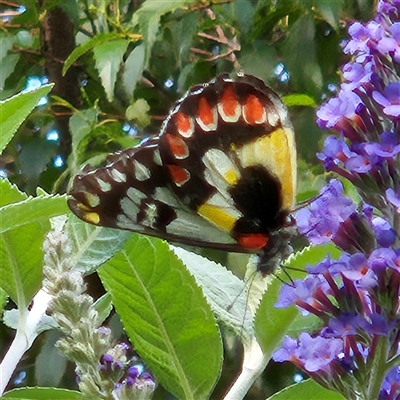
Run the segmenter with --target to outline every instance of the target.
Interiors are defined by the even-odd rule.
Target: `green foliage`
[[[0,257],[2,261],[0,265],[1,287],[21,309],[28,306],[33,296],[40,287],[40,283],[42,279],[42,245],[44,237],[50,227],[49,218],[66,213],[65,196],[50,196],[46,195],[33,198],[27,196],[3,178],[0,182],[1,197],[0,195],[0,203],[1,234],[0,239]]]
[[[268,398],[268,400],[297,400],[301,398],[312,400],[342,400],[345,398],[340,394],[326,389],[319,385],[311,379],[300,383],[286,388],[280,392]]]
[[[211,311],[194,279],[179,260],[173,255],[164,242],[133,234],[120,253],[108,261],[99,271],[103,284],[111,295],[115,307],[124,325],[126,331],[139,354],[145,355],[147,364],[166,389],[180,399],[191,399],[208,398],[220,374],[222,359],[222,345],[220,336]]]
[[[3,397],[7,399],[14,400],[32,399],[33,400],[46,400],[50,399],[57,400],[83,400],[86,398],[80,393],[75,391],[63,389],[47,388],[23,388],[21,389],[15,389],[6,393]]]
[[[1,134],[0,145],[0,152],[3,151],[19,127],[25,120],[34,107],[35,107],[40,99],[50,92],[53,86],[51,83],[50,85],[46,85],[34,91],[26,93],[21,93],[6,100],[0,102],[0,130]]]

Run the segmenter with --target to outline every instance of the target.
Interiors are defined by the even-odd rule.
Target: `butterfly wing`
[[[222,230],[229,233],[241,246],[251,249],[260,249],[266,245],[270,232],[278,229],[286,223],[286,218],[294,203],[296,180],[296,156],[293,131],[286,109],[279,97],[260,80],[249,76],[240,76],[233,80],[226,76],[221,76],[209,84],[194,88],[178,104],[164,123],[160,136],[160,154],[173,183],[172,190],[185,205]]]
[[[158,137],[141,145],[115,154],[107,158],[107,166],[100,168],[87,167],[79,174],[74,179],[68,202],[69,207],[78,217],[86,222],[100,226],[129,230],[187,244],[204,246],[204,236],[208,237],[211,244],[207,247],[213,247],[232,251],[236,245],[234,239],[186,207],[169,188],[169,176],[162,165],[158,148]]]
[[[239,252],[257,251],[266,246],[271,233],[286,224],[286,217],[294,202],[296,179],[296,156],[292,128],[289,122],[286,109],[277,95],[256,78],[244,75],[233,80],[224,75],[207,84],[195,87],[178,103],[164,122],[159,136],[135,147],[110,156],[105,167],[97,169],[86,167],[74,180],[68,205],[78,217],[92,224],[130,230],[182,243]]]

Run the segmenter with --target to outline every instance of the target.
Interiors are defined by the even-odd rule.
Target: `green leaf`
[[[62,74],[65,75],[68,70],[75,61],[80,57],[97,46],[114,40],[123,38],[123,36],[116,32],[111,32],[109,33],[104,33],[98,34],[91,39],[88,40],[81,45],[75,48],[66,60],[63,67]]]
[[[8,299],[7,293],[1,288],[0,289],[0,319],[2,319],[4,308],[7,303]]]
[[[278,279],[275,278],[269,286],[267,291],[262,300],[259,308],[256,314],[255,324],[256,336],[265,354],[272,354],[281,341],[284,335],[290,331],[291,335],[307,330],[304,325],[315,326],[319,323],[313,318],[308,318],[305,322],[295,306],[284,308],[276,308],[275,305],[278,299],[279,293],[283,280],[287,279],[289,274],[291,279],[302,279],[306,277],[305,267],[310,264],[314,264],[320,261],[329,254],[334,258],[340,253],[335,246],[331,245],[308,247],[301,251],[292,255],[285,263],[285,271],[280,271],[277,275]]]
[[[11,207],[10,202],[15,201],[22,201],[25,205],[18,209],[24,214],[28,216],[26,223],[15,214],[15,220],[18,221],[18,225],[11,229],[12,222],[7,213],[8,230],[0,235],[0,257],[2,261],[0,264],[0,285],[18,306],[20,308],[26,308],[33,296],[39,288],[41,283],[42,277],[43,256],[42,247],[43,240],[46,233],[50,229],[49,218],[44,218],[45,212],[42,208],[37,212],[41,219],[33,221],[29,214],[29,210],[25,210],[24,207],[31,209],[30,201],[35,199],[28,200],[26,195],[20,192],[5,179],[0,180],[0,189],[2,201],[5,209]],[[62,210],[63,207],[58,208],[58,203],[51,211],[52,213],[55,209]],[[41,207],[39,202],[34,201],[37,207]]]
[[[181,261],[184,263],[194,277],[197,283],[202,289],[207,301],[210,305],[219,322],[236,332],[237,336],[241,336],[248,341],[254,335],[253,318],[248,307],[248,294],[245,283],[222,265],[194,253],[188,251],[182,248],[170,245],[170,247]]]
[[[1,60],[0,67],[0,88],[4,88],[6,80],[14,71],[17,64],[20,58],[20,54],[9,54]]]
[[[69,124],[69,128],[71,133],[72,139],[72,150],[70,155],[68,159],[68,164],[72,175],[75,175],[80,169],[81,158],[84,153],[80,145],[83,141],[95,128],[97,124],[98,120],[98,115],[99,111],[97,108],[87,109],[88,110],[77,111],[70,117]]]
[[[290,386],[284,389],[278,393],[268,398],[268,400],[296,400],[300,399],[315,400],[344,400],[345,398],[340,394],[331,390],[326,389],[321,386],[314,381],[310,379],[300,383]]]
[[[305,94],[292,94],[290,95],[282,96],[282,98],[285,104],[289,107],[295,106],[299,106],[316,107],[316,105],[315,100],[311,97]]]
[[[68,209],[66,201],[66,196],[56,195],[46,195],[48,196],[31,197],[17,203],[11,204],[0,208],[0,219],[2,222],[0,228],[0,235],[7,231],[18,228],[20,226],[45,220],[48,222],[49,218],[67,213]]]
[[[284,48],[287,65],[291,76],[291,80],[296,86],[296,91],[315,94],[319,96],[323,83],[323,79],[320,66],[317,60],[315,34],[316,36],[315,22],[311,14],[308,13],[301,16],[293,25],[290,29]]]
[[[0,189],[1,194],[0,199],[0,207],[2,207],[15,203],[26,200],[28,197],[25,193],[21,192],[18,188],[6,179],[0,179]]]
[[[170,1],[146,0],[135,14],[132,21],[139,23],[140,29],[143,35],[144,42],[146,47],[146,54],[144,68],[147,67],[151,54],[152,48],[156,39],[156,36],[159,30],[161,17],[166,14],[188,5],[197,3],[197,0],[178,0]]]
[[[120,69],[123,58],[129,43],[129,40],[123,39],[108,41],[100,44],[93,48],[96,68],[99,72],[100,77],[108,99],[112,103],[114,96],[114,88],[117,77],[117,74]]]
[[[329,255],[331,257],[335,259],[339,258],[341,252],[336,246],[329,242],[328,244],[316,246],[309,246],[305,248],[300,252],[294,254],[286,260],[285,265],[286,270],[292,275],[292,270],[289,268],[294,268],[303,270],[307,265],[314,265],[322,260]],[[302,277],[300,274],[301,279],[305,277],[304,273]],[[296,272],[295,276],[296,278],[299,276]]]
[[[151,120],[149,114],[150,107],[146,100],[142,99],[138,99],[126,109],[126,118],[129,120],[134,120],[140,127],[144,127],[150,124]]]
[[[91,273],[110,258],[118,251],[120,250],[127,239],[131,234],[130,232],[116,229],[97,227],[84,222],[80,220],[71,213],[68,220],[67,229],[68,235],[73,245],[72,251],[73,255],[71,263],[79,271],[85,274]]]
[[[16,132],[18,128],[24,121],[36,105],[40,99],[48,94],[54,85],[50,83],[49,85],[45,85],[33,91],[18,94],[6,100],[0,102],[0,130],[1,134],[0,141],[0,152],[3,151]]]
[[[112,301],[111,297],[109,293],[106,293],[98,299],[93,305],[93,307],[98,314],[96,324],[96,326],[100,326],[110,314],[113,308]]]
[[[3,398],[19,400],[27,399],[36,400],[46,400],[50,399],[55,400],[85,400],[85,397],[79,392],[65,389],[49,388],[32,387],[28,388],[14,389],[4,394],[2,397]]]
[[[127,94],[130,100],[132,100],[134,91],[137,83],[141,78],[144,67],[145,55],[145,47],[143,43],[133,49],[125,62],[123,76],[123,82],[126,94]]]
[[[322,16],[335,30],[339,30],[339,16],[343,6],[343,0],[340,1],[336,0],[316,0],[314,5],[319,12],[320,12]]]
[[[112,296],[114,305],[135,348],[164,387],[179,399],[208,399],[220,373],[222,358],[222,347],[220,335],[211,311],[194,279],[163,241],[139,235],[133,235],[121,252],[107,262],[99,271],[103,284]]]

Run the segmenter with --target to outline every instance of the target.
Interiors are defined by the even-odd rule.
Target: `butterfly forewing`
[[[70,207],[77,216],[92,224],[130,230],[178,242],[239,252],[251,252],[266,248],[271,234],[287,224],[287,216],[294,203],[296,179],[296,157],[293,132],[285,107],[277,95],[256,78],[245,75],[232,79],[227,76],[222,76],[207,84],[193,88],[178,102],[165,121],[158,136],[135,147],[109,156],[106,167],[95,169],[87,167],[74,179],[69,202]]]

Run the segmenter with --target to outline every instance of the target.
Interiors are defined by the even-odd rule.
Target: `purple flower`
[[[386,191],[386,197],[387,201],[393,205],[396,209],[397,212],[400,213],[400,191],[399,191],[396,193],[392,188],[388,188]]]
[[[297,341],[287,337],[283,340],[282,348],[273,354],[273,359],[276,361],[290,361],[307,371],[311,373],[319,371],[329,370],[329,367],[332,362],[337,359],[339,355],[343,350],[343,342],[339,339],[333,339],[323,338],[318,336],[314,338],[307,333],[302,333]]]
[[[310,276],[304,279],[293,282],[293,285],[283,285],[280,292],[279,298],[275,305],[278,308],[288,307],[294,304],[301,307],[300,311],[305,315],[306,315],[312,310],[315,314],[320,307],[315,298],[317,291],[323,291],[328,294],[330,293],[330,289],[325,279],[318,275],[316,276]]]
[[[356,108],[361,101],[358,95],[350,91],[345,90],[341,90],[337,98],[334,98],[330,100],[324,105],[317,110],[317,121],[320,127],[325,128],[335,128],[340,126],[340,121],[344,119],[352,119],[356,117],[356,113],[355,112]]]
[[[396,232],[389,223],[388,221],[381,217],[375,217],[372,221],[373,228],[379,245],[383,247],[388,247],[392,246],[395,242],[396,238]]]
[[[388,400],[399,399],[400,393],[400,367],[396,366],[389,371],[386,376],[382,384],[381,389],[379,396],[379,400]]]
[[[352,200],[343,195],[343,187],[339,181],[333,179],[308,206],[298,211],[295,216],[299,230],[314,245],[331,242],[343,252],[337,260],[329,256],[314,266],[306,268],[311,275],[282,288],[276,307],[296,306],[305,315],[311,313],[320,319],[322,327],[314,330],[312,335],[303,332],[297,340],[287,337],[278,351],[273,356],[276,361],[290,361],[309,373],[310,377],[327,387],[341,392],[345,398],[354,398],[355,385],[359,388],[360,399],[400,400],[400,368],[387,371],[400,360],[400,117],[400,0],[379,0],[377,17],[367,23],[354,22],[349,28],[350,39],[344,47],[344,52],[352,55],[351,61],[342,67],[343,81],[337,96],[326,103],[317,111],[317,121],[320,127],[336,131],[336,137],[330,136],[325,140],[324,151],[318,155],[326,170],[347,179],[352,187],[352,198],[360,198],[358,208]]]
[[[390,82],[386,87],[383,93],[377,91],[373,91],[372,94],[373,99],[379,104],[384,107],[383,111],[386,115],[396,117],[396,118],[400,117],[400,82]]]
[[[305,208],[299,210],[295,216],[300,232],[309,238],[311,243],[315,244],[328,243],[337,232],[341,223],[347,219],[351,214],[355,212],[355,204],[349,199],[343,196],[343,188],[339,181],[333,179],[326,188],[324,188],[319,197],[311,203],[309,209]]]
[[[378,248],[371,253],[368,260],[368,264],[369,268],[377,273],[386,270],[386,268],[392,268],[398,271],[400,264],[400,259],[396,252],[390,248]]]

